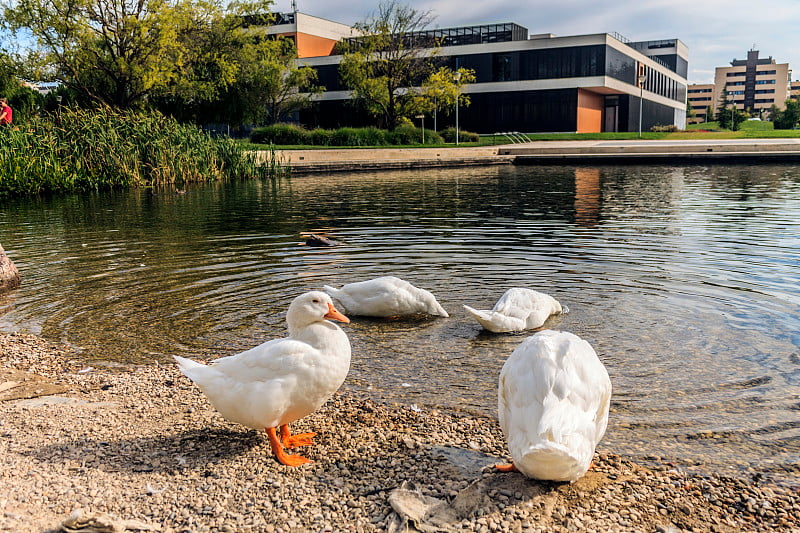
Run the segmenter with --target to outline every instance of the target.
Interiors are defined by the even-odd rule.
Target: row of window
[[[756,75],[776,75],[778,71],[774,70],[761,70],[756,72]],[[740,72],[730,72],[726,73],[726,77],[731,77],[746,76],[745,70]]]
[[[772,80],[756,80],[755,83],[756,85],[775,84],[776,84],[776,80],[774,79],[770,79]],[[746,85],[746,82],[742,81],[736,81],[732,82],[728,81],[730,82],[726,82],[726,86],[741,86]]]
[[[761,104],[767,103],[771,104],[774,103],[774,99],[770,98],[768,99],[755,99],[754,102],[758,104],[759,103],[763,103]],[[733,104],[740,105],[744,106],[744,100],[730,100],[729,102]]]
[[[636,60],[613,48],[605,45],[582,46],[536,50],[525,50],[497,53],[483,53],[441,57],[442,63],[453,69],[467,68],[475,70],[476,83],[498,82],[608,76],[633,85],[637,85]],[[678,101],[684,101],[686,94],[686,86],[656,70],[647,67],[645,73],[647,77],[644,89],[659,95]],[[342,90],[346,89],[339,78],[337,65],[324,65],[313,67],[317,70],[319,83],[329,91]]]
[[[701,89],[690,89],[689,88],[688,93],[692,94],[693,93],[709,93],[713,92],[713,89],[709,88],[703,88]]]

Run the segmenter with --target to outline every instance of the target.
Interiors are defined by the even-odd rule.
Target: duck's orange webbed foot
[[[309,459],[299,455],[291,455],[286,453],[282,444],[276,432],[276,428],[265,428],[267,434],[269,439],[272,450],[279,462],[285,465],[294,467],[313,462]]]
[[[519,471],[512,461],[511,463],[505,464],[496,464],[495,467],[498,471],[503,472],[519,472]]]
[[[280,436],[283,447],[292,448],[303,446],[314,445],[313,438],[316,434],[314,432],[291,435],[291,434],[287,424],[280,426]]]

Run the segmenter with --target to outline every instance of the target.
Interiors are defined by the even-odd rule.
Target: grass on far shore
[[[533,141],[570,140],[634,140],[638,139],[649,140],[680,140],[685,139],[704,140],[727,139],[784,138],[800,138],[800,129],[790,130],[774,130],[772,121],[746,121],[741,124],[741,129],[737,131],[721,130],[717,122],[712,122],[688,125],[685,130],[674,132],[642,132],[641,138],[637,132],[575,133],[531,133],[525,135]],[[482,135],[479,142],[461,142],[458,147],[476,147],[509,144],[513,142],[505,135]],[[280,150],[321,149],[347,149],[372,148],[364,146],[340,147],[301,145],[282,145],[274,147]],[[373,148],[453,148],[454,144],[440,144],[381,146]],[[245,148],[253,150],[265,150],[265,145],[251,143],[244,141]]]

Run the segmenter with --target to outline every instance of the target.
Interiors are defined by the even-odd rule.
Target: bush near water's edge
[[[182,185],[188,182],[277,177],[285,172],[275,157],[274,150],[267,164],[260,164],[255,154],[231,139],[215,139],[195,126],[180,123],[157,112],[143,113],[106,108],[88,110],[64,108],[60,114],[37,117],[17,127],[0,129],[0,197],[70,192],[128,187]]]
[[[424,144],[423,140],[423,130],[410,123],[403,123],[391,131],[370,127],[359,128],[344,127],[333,130],[319,129],[309,130],[294,124],[276,124],[256,129],[252,132],[250,140],[255,144],[268,144],[288,146],[328,146],[369,147],[425,144],[426,145],[439,145],[455,142],[455,128],[448,128],[440,132],[428,129],[424,129]],[[480,135],[459,129],[458,135],[460,142],[479,142]]]

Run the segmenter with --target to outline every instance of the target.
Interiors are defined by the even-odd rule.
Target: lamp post
[[[424,121],[424,114],[419,114],[421,115],[416,115],[415,118],[421,119],[422,141],[423,146],[425,142]]]
[[[434,131],[438,132],[437,121],[438,100],[438,96],[434,96],[434,109],[433,113],[434,125]]]
[[[455,120],[455,128],[456,130],[455,143],[458,147],[459,143],[459,114],[458,116],[460,89],[459,82],[461,78],[461,71],[457,71],[453,73],[453,78],[456,85]]]
[[[637,79],[640,89],[640,94],[639,117],[639,130],[638,135],[640,139],[642,135],[642,129],[643,97],[643,89],[645,82],[646,84],[647,76],[644,74],[640,74]]]
[[[730,131],[734,131],[735,127],[734,116],[736,107],[733,98],[733,94],[729,93],[731,96],[731,118]]]

